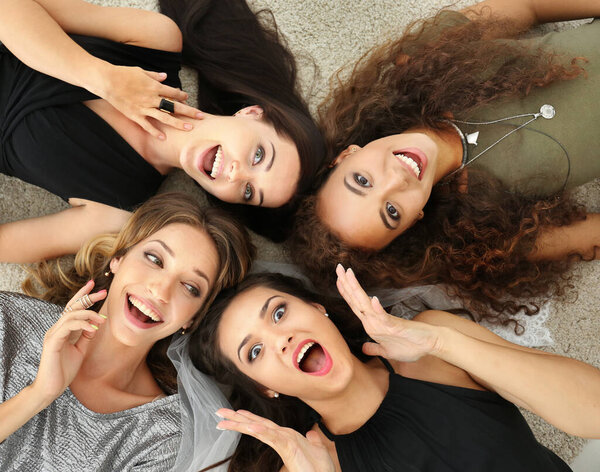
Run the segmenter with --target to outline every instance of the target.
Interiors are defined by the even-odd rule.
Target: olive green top
[[[589,61],[582,64],[587,73],[572,80],[554,82],[546,87],[534,88],[528,96],[522,99],[502,99],[479,108],[464,120],[469,121],[490,121],[521,114],[539,112],[542,105],[548,104],[555,108],[555,115],[551,120],[541,117],[507,137],[484,153],[469,166],[486,170],[497,177],[513,191],[526,195],[545,196],[580,185],[600,176],[600,19],[570,30],[549,33],[535,38],[515,40],[530,43],[532,48],[542,47],[560,54],[567,58],[584,57]],[[467,163],[507,133],[532,118],[528,116],[490,125],[470,125],[455,123],[465,133],[479,132],[477,145],[468,144]],[[465,17],[453,14],[457,22],[468,21]]]

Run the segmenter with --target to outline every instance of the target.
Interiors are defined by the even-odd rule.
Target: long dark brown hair
[[[265,387],[254,381],[240,371],[220,350],[218,339],[218,331],[223,313],[235,298],[240,294],[256,287],[266,287],[295,297],[307,303],[317,302],[326,307],[330,317],[345,338],[353,354],[363,361],[368,358],[361,351],[362,344],[369,339],[359,321],[341,299],[334,299],[311,292],[300,280],[279,274],[256,274],[250,276],[238,285],[221,293],[210,308],[190,341],[190,357],[195,366],[200,370],[214,377],[218,382],[231,388],[230,402],[234,409],[242,408],[269,419],[281,426],[292,428],[304,435],[312,427],[318,418],[317,413],[297,398],[281,394],[276,400],[265,396]],[[229,465],[229,472],[259,472],[280,470],[283,464],[279,456],[271,447],[252,437],[243,435]]]
[[[296,262],[303,266],[316,284],[331,284],[335,279],[334,267],[338,262],[353,268],[364,285],[395,287],[427,283],[447,283],[454,294],[467,299],[469,310],[493,321],[505,323],[519,309],[533,315],[538,309],[536,304],[524,304],[512,298],[560,294],[563,288],[553,273],[564,274],[567,262],[532,262],[527,259],[540,232],[548,227],[566,225],[585,218],[584,211],[563,195],[540,200],[511,194],[493,175],[470,169],[435,186],[424,210],[426,216],[384,249],[376,252],[348,246],[339,239],[319,216],[318,195],[306,199],[296,217],[291,253]],[[552,52],[528,48],[517,41],[500,41],[496,38],[515,38],[520,33],[510,21],[485,16],[470,22],[459,13],[444,11],[432,19],[411,25],[402,37],[375,49],[356,63],[348,80],[337,77],[333,90],[319,112],[331,159],[351,143],[363,146],[371,141],[416,127],[439,129],[450,114],[463,120],[476,108],[504,97],[523,97],[533,88],[546,86],[555,81],[572,79],[583,71],[573,60],[566,61]],[[468,193],[457,191],[459,179],[468,179]]]
[[[324,140],[301,95],[298,86],[296,61],[278,30],[272,14],[268,9],[253,13],[244,0],[159,0],[161,11],[176,22],[183,34],[183,63],[198,72],[198,107],[213,114],[229,115],[247,105],[259,105],[264,109],[263,120],[273,125],[278,134],[291,139],[299,151],[301,172],[295,195],[290,202],[280,209],[257,208],[247,205],[222,204],[253,230],[273,239],[283,239],[291,227],[285,224],[299,197],[307,191],[325,157]]]
[[[21,287],[26,293],[64,306],[89,279],[95,280],[95,290],[109,289],[113,278],[108,269],[111,259],[123,256],[135,245],[166,226],[177,223],[188,225],[205,231],[215,244],[219,258],[217,278],[202,307],[195,315],[190,331],[196,330],[204,313],[218,292],[223,288],[232,286],[244,278],[248,271],[255,251],[244,228],[216,208],[201,209],[191,197],[181,193],[165,193],[153,197],[139,207],[118,234],[102,234],[89,241],[77,254],[72,267],[63,268],[60,260],[45,261],[34,266],[29,270],[30,274]],[[155,343],[148,355],[146,361],[161,388],[169,394],[177,390],[176,370],[165,353],[171,340],[170,336]],[[103,302],[99,302],[90,309],[98,310]]]

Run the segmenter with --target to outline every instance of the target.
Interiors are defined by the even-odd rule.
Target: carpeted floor
[[[250,3],[255,8],[270,7],[274,13],[279,25],[302,64],[302,78],[304,90],[314,108],[328,90],[327,79],[341,66],[353,61],[374,44],[401,31],[410,20],[429,15],[446,3],[439,0],[403,1],[391,0],[257,0]],[[553,303],[547,326],[551,329],[555,343],[551,350],[600,366],[600,352],[598,348],[600,329],[600,294],[597,289],[600,278],[600,261],[576,264],[572,271],[572,279],[575,289],[567,299]],[[0,175],[0,223],[53,212],[66,207],[58,198],[39,189]],[[562,433],[528,412],[526,416],[539,440],[569,462],[578,453],[585,441]],[[19,267],[0,263],[0,290],[18,290],[23,273]],[[600,211],[600,179],[577,190],[578,198],[592,211]],[[169,178],[164,189],[185,189],[203,199],[203,195],[180,173]],[[285,257],[280,249],[257,238],[260,249],[259,254],[261,259],[280,260]],[[157,8],[153,0],[105,0],[97,2],[107,5],[125,5],[149,9]],[[193,79],[189,73],[183,78],[186,91],[191,91]],[[463,6],[473,2],[458,2]]]

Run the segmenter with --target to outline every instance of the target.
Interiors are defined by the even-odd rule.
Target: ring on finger
[[[175,105],[173,101],[163,98],[162,97],[160,103],[158,107],[159,110],[169,114],[173,114],[175,111]]]
[[[62,313],[64,314],[65,313],[71,312],[73,310],[72,306],[68,305],[66,305]]]
[[[94,304],[89,297],[88,293],[81,297],[76,301],[79,301],[83,307],[83,308],[87,310],[89,308]]]

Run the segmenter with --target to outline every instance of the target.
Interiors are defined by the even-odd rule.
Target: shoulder
[[[33,331],[39,331],[43,334],[49,327],[53,325],[60,315],[62,308],[55,304],[19,293],[9,292],[0,292],[0,316],[5,329],[7,324],[24,326],[22,325],[27,325],[31,327]]]

